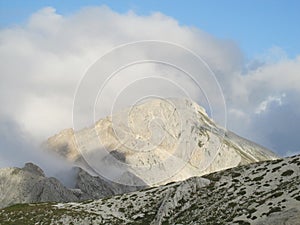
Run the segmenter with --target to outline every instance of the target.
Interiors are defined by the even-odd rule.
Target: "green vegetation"
[[[87,213],[82,211],[78,211],[67,209],[59,209],[53,206],[53,203],[41,203],[39,204],[18,204],[5,208],[0,211],[0,217],[1,225],[13,225],[20,224],[24,225],[39,224],[50,225],[51,221],[61,218],[64,216],[69,216],[73,218],[84,218],[87,216],[96,215],[92,213]]]
[[[290,176],[295,172],[292,170],[288,170],[284,172],[280,175],[285,176]]]
[[[138,192],[106,198],[96,202],[88,201],[83,202],[77,205],[69,205],[62,208],[55,207],[54,203],[32,204],[19,204],[0,210],[0,217],[1,225],[5,225],[20,224],[24,225],[31,224],[50,224],[52,220],[57,224],[62,224],[62,219],[67,217],[71,218],[70,224],[80,224],[80,221],[86,220],[98,224],[133,224],[140,225],[152,223],[157,217],[160,207],[166,205],[161,224],[205,224],[209,225],[224,224],[241,224],[247,225],[255,222],[254,220],[263,216],[268,216],[275,212],[279,212],[288,209],[289,201],[300,201],[300,194],[299,187],[300,183],[299,176],[290,176],[299,172],[287,169],[281,165],[276,165],[273,171],[272,169],[273,162],[261,162],[254,165],[242,166],[203,176],[211,181],[210,185],[203,187],[199,187],[195,185],[199,178],[193,178],[186,181],[191,183],[182,190],[182,183],[176,182],[163,187],[153,188]],[[268,173],[266,169],[268,165],[270,165]],[[262,211],[262,207],[267,210]],[[102,218],[103,214],[107,217]],[[295,160],[295,164],[299,162]],[[288,162],[285,166],[289,166]]]

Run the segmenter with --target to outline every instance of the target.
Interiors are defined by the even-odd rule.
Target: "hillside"
[[[210,174],[203,177],[194,177],[181,182],[177,182],[136,192],[111,197],[98,200],[79,203],[52,203],[16,205],[0,210],[0,218],[1,224],[32,224],[38,222],[42,224],[213,224],[254,224],[259,225],[300,224],[300,155],[272,161],[260,162],[241,166]]]

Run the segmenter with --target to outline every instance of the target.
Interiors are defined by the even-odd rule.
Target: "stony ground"
[[[210,174],[203,177],[194,177],[187,180],[145,190],[116,196],[95,201],[76,203],[52,203],[16,205],[0,210],[0,224],[101,224],[209,224],[273,224],[300,224],[300,155],[288,158],[246,165]]]

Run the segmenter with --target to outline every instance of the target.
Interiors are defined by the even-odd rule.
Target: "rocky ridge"
[[[5,224],[26,224],[38,222],[45,224],[153,224],[215,224],[274,225],[289,224],[298,225],[300,220],[300,155],[272,161],[260,162],[241,166],[209,174],[202,177],[193,177],[181,182],[175,182],[162,186],[93,201],[78,203],[56,203],[21,205],[14,206],[0,210],[0,220]]]
[[[73,168],[75,175],[75,186],[72,188],[67,188],[57,179],[53,177],[46,177],[42,169],[31,163],[26,163],[23,168],[4,168],[0,169],[0,208],[19,203],[55,202],[70,202],[81,201],[91,199],[97,199],[118,194],[139,190],[144,187],[128,186],[111,182],[99,176],[93,176],[81,168],[76,167]]]

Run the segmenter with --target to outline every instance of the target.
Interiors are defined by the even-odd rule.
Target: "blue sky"
[[[152,12],[158,11],[166,15],[174,18],[182,25],[195,26],[219,38],[230,39],[237,43],[248,58],[252,58],[265,53],[269,49],[275,46],[282,48],[287,54],[291,58],[295,57],[300,51],[300,31],[299,27],[300,17],[300,1],[294,0],[266,0],[262,1],[258,0],[246,1],[233,0],[225,1],[212,0],[206,1],[182,1],[176,0],[172,1],[168,0],[164,1],[155,0],[149,1],[119,1],[113,0],[101,1],[89,0],[91,1],[77,0],[71,1],[51,0],[53,1],[46,0],[42,1],[36,0],[0,0],[0,26],[3,27],[11,26],[25,22],[28,17],[34,12],[44,7],[49,6],[56,8],[58,13],[64,15],[72,14],[85,6],[89,6],[106,5],[116,12],[123,13],[132,10],[139,15],[148,15]]]

